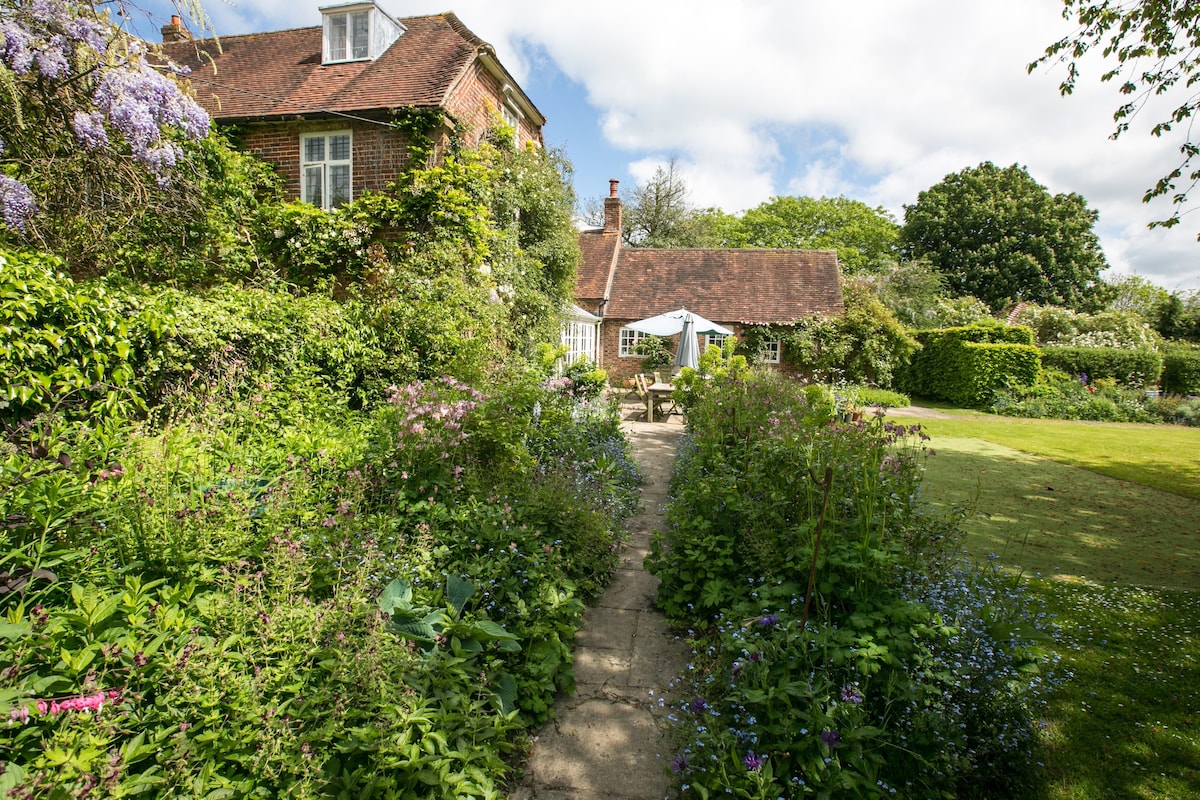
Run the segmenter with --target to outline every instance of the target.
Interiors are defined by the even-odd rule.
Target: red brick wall
[[[463,143],[470,147],[476,145],[495,123],[502,120],[500,109],[503,103],[503,88],[497,79],[477,62],[474,68],[455,89],[446,108],[459,124]],[[543,142],[540,128],[534,126],[528,118],[522,117],[519,122],[518,140],[521,147],[531,140],[540,146]]]
[[[380,190],[407,168],[408,154],[404,135],[397,130],[366,122],[346,120],[325,120],[321,121],[250,125],[243,131],[243,139],[246,150],[273,164],[276,170],[285,180],[286,197],[290,200],[300,199],[300,138],[302,134],[348,130],[352,131],[352,168],[353,196],[357,197],[369,190]]]

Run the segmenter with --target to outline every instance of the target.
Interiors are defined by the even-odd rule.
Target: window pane
[[[320,162],[325,160],[325,139],[322,137],[309,137],[304,140],[304,161],[307,163]]]
[[[323,208],[323,176],[324,170],[322,166],[306,167],[304,173],[304,201]]]
[[[352,57],[357,59],[369,57],[369,17],[368,12],[360,12],[351,15]]]
[[[329,136],[329,159],[332,161],[347,161],[351,159],[350,138],[349,134],[343,135]]]
[[[346,14],[329,15],[329,26],[330,60],[345,60],[347,56],[347,21]]]
[[[328,167],[329,185],[329,208],[335,208],[345,205],[350,202],[350,168],[347,164]]]

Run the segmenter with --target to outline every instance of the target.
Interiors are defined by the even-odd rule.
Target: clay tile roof
[[[442,105],[453,86],[487,45],[450,13],[404,18],[398,20],[407,30],[377,60],[322,65],[322,31],[321,26],[220,38],[221,53],[210,40],[177,42],[163,45],[164,52],[173,60],[192,69],[189,78],[198,100],[216,120],[229,121],[276,118],[316,112],[359,112],[416,106],[435,107]]]
[[[752,324],[792,324],[813,315],[830,315],[844,312],[835,251],[768,249],[673,249],[621,248],[604,313],[606,318],[635,320],[683,307],[716,322]]]
[[[620,248],[621,240],[620,234],[600,231],[587,231],[580,234],[579,243],[582,256],[576,283],[576,297],[583,299],[601,299],[605,297],[610,273]]]

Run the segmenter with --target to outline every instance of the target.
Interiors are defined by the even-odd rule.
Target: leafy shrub
[[[1162,370],[1163,358],[1157,351],[1145,349],[1136,350],[1108,347],[1060,347],[1048,346],[1042,348],[1042,362],[1044,366],[1074,375],[1085,375],[1093,379],[1110,378],[1134,388],[1157,384]]]
[[[889,388],[898,372],[918,347],[890,310],[877,299],[863,280],[847,281],[843,287],[845,312],[839,315],[802,320],[793,326],[750,327],[745,334],[744,354],[758,353],[764,341],[779,339],[782,347],[781,358],[811,381],[822,383],[867,383]]]
[[[150,315],[140,321],[149,341],[139,342],[130,329],[129,309],[101,283],[77,284],[63,270],[62,260],[41,253],[0,250],[0,381],[0,419],[10,424],[52,409],[75,415],[115,414],[122,409],[129,410],[138,402],[134,380],[139,344],[153,345],[153,337],[161,331],[161,321]]]
[[[369,246],[373,230],[369,224],[355,219],[351,212],[344,209],[328,212],[308,203],[294,201],[269,207],[264,214],[263,226],[268,234],[267,250],[280,274],[287,282],[310,287],[323,279],[339,278],[352,281],[361,279],[370,269]]]
[[[1179,394],[1200,394],[1200,347],[1188,347],[1175,345],[1165,350],[1164,357],[1164,367],[1162,375],[1163,391]]]
[[[919,331],[914,334],[922,347],[913,357],[900,382],[902,390],[918,396],[942,400],[968,407],[974,407],[987,403],[995,389],[1013,383],[1030,384],[1036,379],[1039,367],[1039,352],[1032,345],[1032,332],[1027,328],[980,323],[969,327]]]
[[[633,347],[632,352],[643,357],[641,361],[641,372],[649,373],[659,369],[672,366],[675,357],[668,346],[668,340],[659,336],[646,336]]]
[[[991,412],[1008,416],[1122,422],[1156,422],[1161,418],[1153,412],[1145,391],[1138,389],[1125,389],[1117,386],[1113,379],[1102,379],[1092,384],[1060,372],[1046,371],[1033,385],[1009,387],[996,391],[990,407]]]
[[[866,386],[854,386],[839,389],[839,393],[846,392],[856,405],[862,407],[870,407],[903,408],[909,406],[911,401],[906,395],[895,391]]]
[[[1043,347],[1082,348],[1109,348],[1135,350],[1157,350],[1162,340],[1150,324],[1134,311],[1105,311],[1097,314],[1079,313],[1060,307],[1022,304],[1012,319],[1013,324],[1027,326],[1034,331],[1036,343]]]
[[[689,414],[689,436],[672,479],[666,529],[654,538],[648,565],[662,580],[658,600],[668,615],[693,629],[695,662],[674,719],[682,749],[672,764],[680,782],[703,797],[725,792],[742,797],[1013,796],[1035,780],[1035,704],[1047,681],[1037,670],[1048,661],[1042,619],[1013,580],[980,572],[962,560],[956,516],[934,516],[919,500],[922,449],[920,428],[895,426],[879,418],[852,424],[831,423],[825,393],[757,374],[745,381],[716,380]]]

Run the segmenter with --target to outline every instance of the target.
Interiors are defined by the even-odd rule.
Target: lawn
[[[1190,428],[1009,419],[955,412],[952,419],[900,419],[921,423],[932,438],[924,488],[930,500],[943,504],[967,504],[973,512],[966,524],[968,548],[980,558],[994,552],[1003,564],[1026,574],[1028,587],[1059,617],[1062,684],[1050,696],[1044,728],[1046,779],[1042,800],[1099,800],[1104,797],[1182,800],[1200,797],[1200,608],[1195,593],[1200,586],[1200,430]]]

